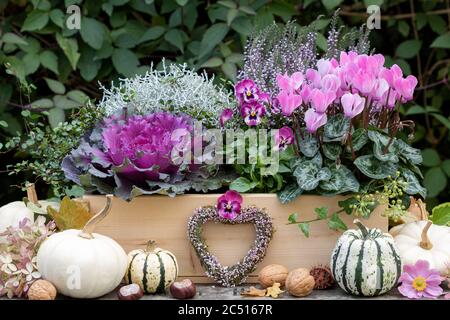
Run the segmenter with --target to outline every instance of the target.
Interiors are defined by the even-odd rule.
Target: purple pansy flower
[[[292,144],[294,140],[294,135],[292,129],[289,127],[285,126],[280,129],[279,129],[275,140],[277,147],[281,150],[283,150],[287,148],[287,146]]]
[[[224,127],[224,124],[228,121],[233,117],[233,110],[228,108],[222,111],[219,122],[220,122],[221,127]]]
[[[232,220],[236,218],[239,213],[240,215],[241,209],[241,205],[243,201],[242,196],[238,192],[233,190],[229,190],[223,195],[219,197],[217,203],[217,207],[219,212],[219,216],[223,218]]]
[[[235,89],[235,93],[236,97],[241,104],[243,103],[247,103],[257,101],[259,101],[260,97],[260,93],[261,94],[259,89],[252,80],[248,79],[245,79],[236,84]]]
[[[243,105],[241,109],[241,113],[245,123],[249,126],[256,126],[261,123],[261,120],[263,116],[264,116],[266,112],[264,106],[256,102],[252,102],[254,103],[249,103],[243,104]]]

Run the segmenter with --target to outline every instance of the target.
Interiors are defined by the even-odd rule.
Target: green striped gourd
[[[375,296],[383,294],[389,291],[397,284],[402,268],[402,264],[392,236],[383,232],[379,229],[368,229],[358,220],[353,221],[359,229],[346,230],[338,240],[332,254],[330,263],[333,276],[335,280],[343,290],[350,294],[366,296]]]
[[[178,264],[174,255],[170,252],[156,247],[155,241],[150,240],[145,250],[141,249],[132,250],[132,251],[128,253],[128,268],[125,277],[125,282],[128,284],[134,283],[139,285],[145,294],[156,293],[164,293],[167,288],[175,281],[178,275]]]

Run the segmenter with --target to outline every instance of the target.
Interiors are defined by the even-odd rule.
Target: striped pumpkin
[[[335,280],[343,290],[350,294],[366,296],[375,296],[383,294],[389,291],[397,284],[402,268],[402,264],[392,236],[383,232],[379,229],[368,229],[358,220],[353,221],[360,229],[346,230],[338,240],[331,257],[331,268],[333,276]]]
[[[156,293],[164,293],[167,288],[175,281],[178,275],[178,264],[174,255],[170,252],[156,247],[154,241],[149,241],[145,250],[139,249],[129,252],[128,257],[128,268],[125,277],[125,282],[128,284],[134,283],[139,285],[145,294]]]

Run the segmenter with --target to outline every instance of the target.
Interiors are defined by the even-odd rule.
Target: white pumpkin
[[[450,227],[435,225],[430,221],[423,220],[406,224],[396,231],[394,239],[403,263],[404,264],[415,264],[419,260],[427,260],[429,263],[431,268],[437,269],[442,275],[447,275],[450,262]]]
[[[127,267],[127,255],[121,246],[111,238],[91,232],[97,222],[104,218],[110,209],[112,196],[108,195],[106,207],[89,221],[83,230],[67,230],[54,234],[44,241],[37,254],[37,267],[43,278],[54,284],[60,294],[75,298],[96,298],[104,295],[115,289],[120,283],[125,274]]]
[[[24,218],[27,218],[34,222],[34,214],[32,210],[27,207],[23,201],[15,201],[0,207],[0,233],[5,231],[9,226],[17,227]],[[37,201],[36,191],[35,191],[33,183],[27,187],[27,191],[29,200],[33,202],[38,203],[41,208],[46,212],[47,207],[51,206],[54,208],[59,210],[59,203],[47,201]]]

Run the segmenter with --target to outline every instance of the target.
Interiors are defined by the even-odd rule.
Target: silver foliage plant
[[[235,103],[233,94],[223,86],[212,83],[215,77],[209,77],[205,72],[200,74],[190,69],[185,65],[169,64],[163,60],[161,70],[156,69],[152,64],[150,70],[144,75],[139,75],[133,78],[121,79],[120,84],[109,88],[102,86],[103,97],[98,106],[103,109],[107,116],[120,113],[126,107],[129,113],[142,115],[161,111],[168,111],[176,114],[183,113],[188,115],[197,120],[202,121],[203,125],[209,128],[220,127],[219,120],[221,112]]]
[[[278,92],[276,81],[277,74],[291,74],[297,71],[304,72],[309,68],[315,67],[317,60],[321,58],[318,54],[316,48],[317,31],[315,29],[315,22],[303,28],[293,21],[281,25],[274,23],[252,34],[246,44],[244,55],[244,65],[238,76],[239,80],[250,79],[254,81],[261,90],[275,96]],[[355,51],[361,54],[369,54],[370,44],[368,39],[369,31],[362,26],[359,30],[355,28],[342,32],[343,28],[338,26],[338,10],[332,17],[327,39],[327,49],[323,56],[325,58],[338,58],[340,50]]]

